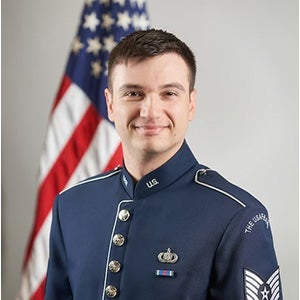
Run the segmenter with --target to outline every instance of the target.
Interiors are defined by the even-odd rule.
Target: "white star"
[[[97,26],[98,24],[99,26],[100,21],[98,20],[95,12],[93,12],[89,15],[85,15],[85,17],[84,15],[85,21],[83,25],[84,28],[88,28],[92,31],[96,31],[95,30]]]
[[[139,29],[140,29],[144,30],[148,28],[150,23],[146,15],[147,14],[137,15],[139,14],[134,14],[133,19],[133,25],[136,30]]]
[[[119,4],[122,8],[125,4],[125,0],[113,0],[114,3],[119,3]]]
[[[109,75],[108,74],[108,60],[106,60],[105,67],[105,76]]]
[[[116,46],[116,41],[115,43],[114,39],[112,35],[108,37],[105,37],[104,40],[104,49],[110,53],[112,49]]]
[[[99,78],[100,74],[101,73],[103,69],[99,60],[92,62],[91,65],[92,69],[91,73],[95,78]]]
[[[114,24],[115,20],[112,18],[110,13],[106,14],[105,13],[102,17],[102,21],[103,21],[101,25],[102,29],[103,27],[106,28],[108,30],[110,30],[112,25]]]
[[[98,55],[99,52],[102,47],[99,41],[99,38],[97,37],[93,39],[90,38],[87,40],[88,44],[88,46],[86,50],[89,53],[93,53],[95,56]]]
[[[87,6],[90,7],[91,7],[92,3],[96,0],[87,0],[85,1]]]
[[[130,2],[132,5],[136,4],[140,9],[143,8],[144,4],[145,4],[145,0],[130,0]]]
[[[99,0],[100,4],[105,4],[103,5],[108,6],[110,1],[111,0]]]
[[[142,9],[145,3],[145,0],[137,0],[138,7],[141,9]]]
[[[78,54],[80,51],[84,46],[80,41],[81,40],[77,37],[75,37],[72,43],[72,46],[71,46],[73,53]]]
[[[268,297],[268,294],[271,292],[267,290],[266,286],[265,286],[263,291],[259,292],[262,294],[262,300],[266,299],[266,300],[270,299]]]
[[[128,11],[123,12],[125,13],[118,13],[117,16],[118,17],[117,26],[122,26],[124,30],[128,30],[129,26],[129,25],[131,22],[131,17],[130,19]]]

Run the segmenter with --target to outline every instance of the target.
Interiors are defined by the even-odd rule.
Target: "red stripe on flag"
[[[111,158],[105,168],[104,171],[108,171],[113,169],[118,166],[121,166],[122,164],[122,158],[123,156],[121,143],[120,143],[116,150],[113,154]]]
[[[61,82],[61,84],[58,91],[57,95],[53,104],[53,106],[50,115],[51,115],[62,98],[72,83],[72,82],[70,78],[66,76],[64,76]]]
[[[62,151],[43,182],[39,188],[38,199],[35,215],[35,222],[28,246],[25,258],[24,266],[27,264],[32,248],[34,240],[40,229],[45,219],[51,210],[55,198],[58,193],[65,188],[66,185],[88,147],[95,133],[101,118],[94,107],[91,104],[90,106],[79,124],[74,131],[70,139]]]
[[[44,292],[45,288],[46,276],[42,281],[39,286],[35,292],[31,297],[30,300],[40,300],[44,299]]]

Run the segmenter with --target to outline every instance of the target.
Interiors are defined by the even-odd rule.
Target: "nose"
[[[162,110],[161,102],[159,98],[160,97],[149,96],[144,98],[141,104],[140,112],[140,116],[144,118],[158,118],[161,116]]]

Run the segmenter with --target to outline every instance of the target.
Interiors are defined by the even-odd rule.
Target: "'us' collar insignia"
[[[266,281],[259,276],[255,273],[247,269],[244,269],[244,279],[246,299],[270,300],[273,299],[280,299],[280,281],[279,268],[277,268]]]
[[[158,260],[163,263],[172,263],[172,264],[177,262],[178,258],[178,255],[176,253],[172,252],[171,248],[169,248],[168,247],[167,252],[160,252],[157,257],[158,257]]]

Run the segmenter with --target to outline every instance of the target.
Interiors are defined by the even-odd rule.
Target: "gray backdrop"
[[[197,56],[198,74],[197,78],[198,102],[197,112],[188,134],[188,140],[200,162],[220,171],[225,177],[246,189],[263,202],[269,209],[275,244],[281,269],[285,298],[289,300],[298,299],[298,111],[298,0],[149,0],[148,7],[153,27],[163,28],[173,32],[189,44]],[[17,0],[3,0],[2,5],[2,292],[3,299],[13,299],[19,286],[22,260],[32,223],[36,200],[36,178],[40,154],[45,134],[49,112],[61,79],[69,52],[71,42],[76,31],[84,0],[21,1]]]

